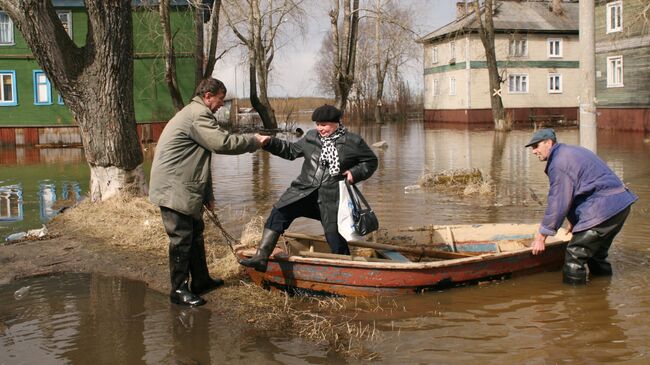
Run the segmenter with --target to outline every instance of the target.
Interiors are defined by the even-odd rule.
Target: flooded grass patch
[[[493,187],[490,181],[482,176],[482,172],[476,168],[468,169],[454,169],[435,172],[425,172],[418,178],[417,185],[424,189],[433,189],[447,191],[465,195],[489,195],[493,193]]]

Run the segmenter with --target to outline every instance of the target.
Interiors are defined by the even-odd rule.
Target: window
[[[456,81],[455,77],[450,77],[449,82],[449,95],[456,95]]]
[[[69,11],[57,11],[57,14],[64,28],[70,37],[72,38],[72,13]]]
[[[431,59],[431,63],[434,64],[438,63],[438,51],[437,47],[433,47],[435,48],[432,48]]]
[[[46,75],[43,71],[37,70],[33,71],[34,93],[34,105],[52,105],[51,96],[51,90],[50,83]]]
[[[607,87],[623,87],[623,56],[615,56],[607,58]]]
[[[59,105],[64,105],[64,102],[62,97],[59,93],[57,101]]]
[[[0,11],[0,45],[13,45],[14,43],[13,23],[9,16],[4,11]]]
[[[527,39],[511,39],[509,43],[509,56],[518,57],[522,57],[527,55]]]
[[[432,86],[432,93],[434,97],[439,95],[439,83],[438,79],[433,79]]]
[[[2,84],[2,88],[0,90],[0,106],[8,106],[17,105],[16,95],[15,75],[15,71],[0,71],[0,80]]]
[[[528,93],[528,75],[524,74],[513,74],[508,76],[508,84],[510,93]]]
[[[548,39],[548,56],[549,58],[556,57],[562,57],[562,39]]]
[[[455,60],[455,41],[451,41],[450,44],[450,60]]]
[[[622,15],[622,1],[614,1],[607,4],[606,14],[607,18],[607,33],[618,32],[622,31],[623,13]]]
[[[548,75],[548,93],[562,93],[562,74],[552,73]]]

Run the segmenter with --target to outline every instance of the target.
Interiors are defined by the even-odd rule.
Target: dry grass
[[[373,359],[377,354],[366,351],[367,345],[380,340],[380,334],[372,321],[359,320],[357,316],[364,313],[373,313],[384,310],[379,303],[362,299],[290,297],[284,293],[264,290],[248,281],[221,232],[205,216],[206,259],[212,275],[225,278],[234,283],[219,290],[219,299],[229,306],[228,311],[245,320],[256,329],[263,331],[280,331],[307,339],[346,356],[354,358]],[[48,226],[51,235],[66,235],[90,238],[103,243],[139,252],[147,251],[166,258],[168,239],[163,227],[159,208],[142,197],[121,196],[99,203],[91,203],[88,199],[58,215]],[[264,219],[259,216],[253,216],[243,230],[240,242],[250,246],[256,246],[261,237]]]
[[[426,172],[418,178],[417,184],[423,188],[429,188],[454,191],[466,195],[488,195],[493,193],[492,184],[486,179],[484,179],[480,170],[475,168],[469,169],[462,169],[446,170],[438,172]]]

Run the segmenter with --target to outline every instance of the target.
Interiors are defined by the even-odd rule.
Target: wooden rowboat
[[[247,273],[255,283],[266,289],[277,289],[297,293],[320,294],[348,296],[403,295],[499,279],[505,279],[515,275],[557,269],[563,265],[565,249],[571,235],[562,229],[556,236],[547,238],[546,250],[542,254],[533,255],[530,245],[538,226],[533,224],[479,224],[479,225],[433,226],[407,229],[399,232],[399,236],[379,242],[349,241],[352,255],[333,255],[322,237],[288,232],[284,234],[269,260],[268,269],[264,274],[247,267]],[[256,249],[240,245],[235,247],[235,252],[239,259],[251,257]]]

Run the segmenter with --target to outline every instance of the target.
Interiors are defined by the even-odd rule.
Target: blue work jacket
[[[573,226],[573,232],[585,231],[598,225],[625,209],[638,199],[636,195],[629,191],[617,175],[597,155],[585,148],[577,146],[560,144],[553,145],[548,158],[545,172],[549,179],[550,186],[545,214],[540,229],[540,233],[550,236],[554,236],[566,217]]]

